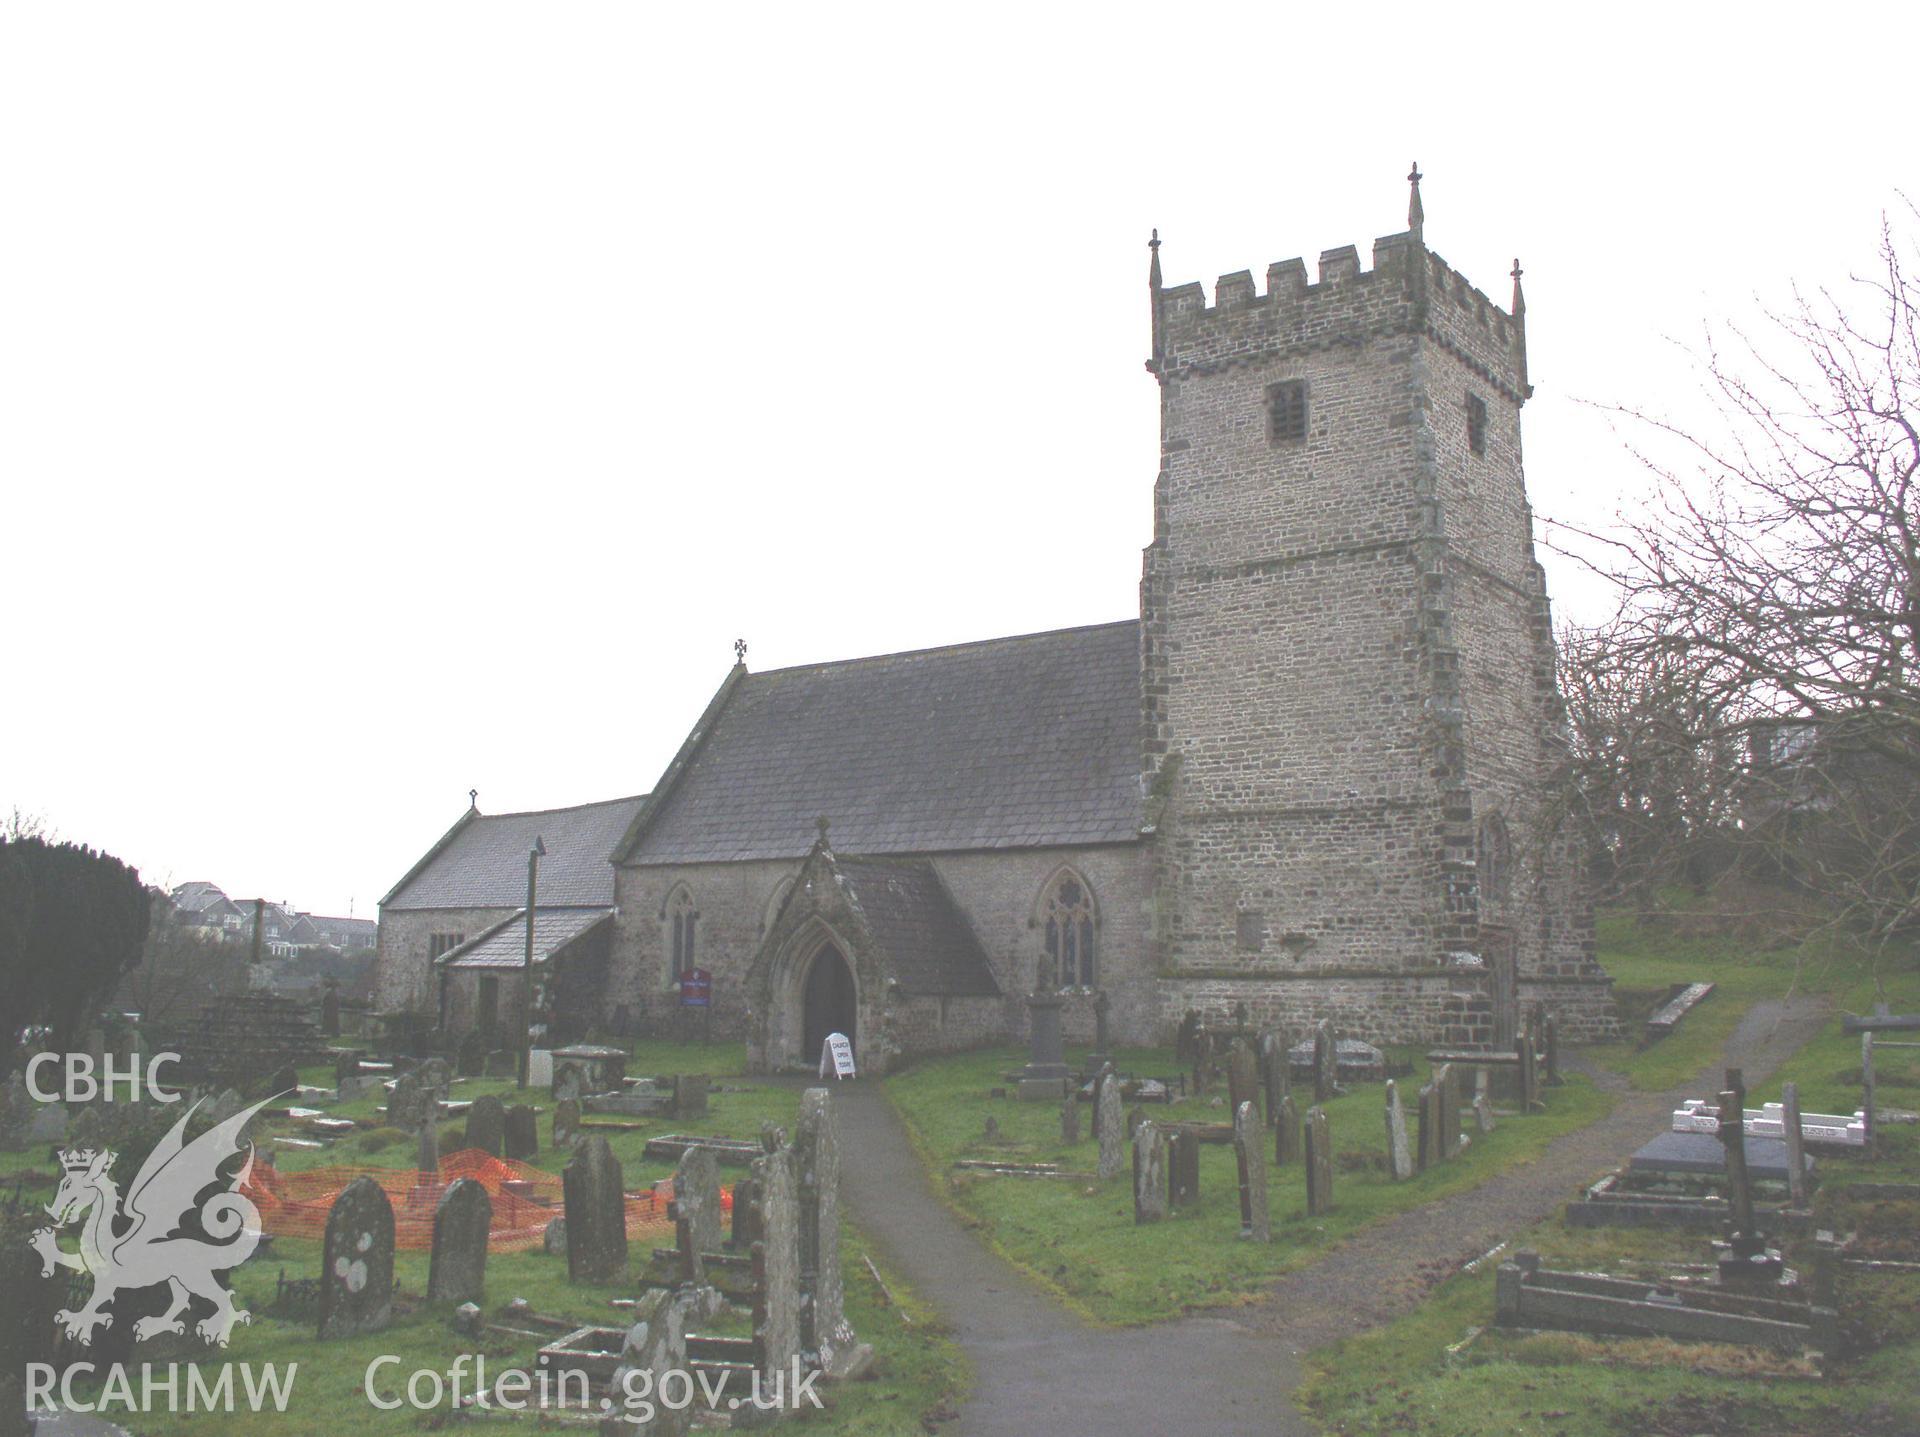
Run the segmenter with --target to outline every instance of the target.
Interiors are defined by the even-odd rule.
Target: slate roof
[[[520,968],[525,962],[526,918],[524,909],[444,954],[438,962],[455,970]],[[534,925],[534,962],[546,962],[554,953],[613,917],[612,908],[537,908]]]
[[[539,866],[538,904],[542,907],[609,907],[614,901],[614,873],[608,858],[640,808],[642,795],[574,807],[488,816],[470,810],[382,901],[384,908],[399,910],[525,906],[527,854],[537,836],[543,839],[547,851]]]
[[[835,857],[835,864],[866,919],[876,942],[890,959],[901,991],[910,995],[993,996],[1000,992],[989,962],[969,923],[929,863],[915,860]]]
[[[830,819],[830,842],[837,853],[887,854],[1137,841],[1143,814],[1139,779],[1140,679],[1137,620],[743,676],[724,695],[709,729],[696,732],[615,861],[640,865],[798,857],[809,851],[820,815]]]

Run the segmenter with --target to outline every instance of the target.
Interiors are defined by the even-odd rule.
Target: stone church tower
[[[1269,266],[1263,295],[1248,271],[1220,277],[1210,306],[1199,283],[1162,288],[1156,235],[1151,269],[1152,371],[1160,384],[1162,452],[1142,585],[1143,749],[1152,860],[1147,925],[1164,1016],[1247,1005],[1254,1020],[1296,1025],[1322,1017],[1388,1041],[1508,1042],[1517,1016],[1543,1002],[1568,1032],[1600,1037],[1616,1025],[1579,880],[1582,860],[1562,835],[1552,791],[1564,751],[1548,600],[1534,552],[1521,462],[1520,411],[1530,392],[1518,264],[1510,310],[1504,312],[1427,247],[1416,169],[1406,232],[1376,240],[1367,270],[1352,245],[1322,253],[1314,284],[1299,258]]]

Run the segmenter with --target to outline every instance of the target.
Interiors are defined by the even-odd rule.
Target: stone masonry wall
[[[470,939],[519,911],[517,906],[483,909],[381,910],[376,947],[374,1004],[378,1012],[408,1012],[438,1018],[439,988],[431,965],[431,939],[434,934],[461,934]]]

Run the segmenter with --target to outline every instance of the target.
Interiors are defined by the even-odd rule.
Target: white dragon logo
[[[134,1179],[123,1204],[111,1174],[113,1151],[70,1148],[59,1154],[64,1174],[53,1201],[44,1208],[54,1223],[35,1232],[29,1242],[44,1259],[43,1276],[52,1276],[57,1266],[92,1274],[95,1286],[81,1311],[63,1310],[55,1315],[68,1337],[90,1345],[95,1326],[111,1325],[112,1315],[104,1310],[116,1294],[169,1283],[173,1301],[165,1313],[136,1321],[135,1338],[185,1333],[180,1315],[195,1296],[214,1304],[214,1314],[196,1324],[195,1332],[208,1343],[227,1346],[234,1324],[251,1320],[214,1276],[242,1264],[254,1251],[261,1235],[258,1210],[239,1190],[252,1170],[253,1152],[249,1142],[245,1164],[230,1181],[220,1178],[218,1169],[241,1150],[240,1133],[271,1097],[221,1122],[189,1144],[183,1133],[198,1103],[188,1110],[152,1150]],[[80,1235],[78,1254],[66,1253],[57,1246],[56,1232],[92,1208]],[[197,1211],[203,1237],[181,1231],[183,1223]],[[199,1200],[205,1189],[218,1185],[221,1190]]]

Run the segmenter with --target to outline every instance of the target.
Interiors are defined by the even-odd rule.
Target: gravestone
[[[61,1102],[35,1103],[26,1134],[29,1145],[61,1143],[66,1136],[70,1119],[66,1107]]]
[[[1213,1082],[1215,1067],[1215,1036],[1204,1028],[1197,1034],[1193,1083],[1196,1094],[1204,1094]]]
[[[1287,1166],[1299,1159],[1301,1143],[1300,1121],[1295,1101],[1290,1092],[1282,1096],[1275,1118],[1275,1161],[1278,1166]]]
[[[564,1215],[550,1219],[543,1231],[543,1249],[549,1256],[565,1256],[567,1251],[566,1242],[566,1224]]]
[[[1201,1025],[1200,1016],[1196,1010],[1188,1009],[1183,1016],[1176,1035],[1175,1050],[1175,1063],[1185,1063],[1193,1061],[1198,1055],[1198,1036]]]
[[[1099,1142],[1098,1175],[1102,1181],[1111,1180],[1119,1175],[1123,1158],[1123,1122],[1121,1108],[1120,1085],[1109,1067],[1104,1070],[1097,1088],[1096,1127]]]
[[[583,1068],[578,1062],[566,1061],[556,1066],[551,1087],[551,1095],[556,1102],[566,1100],[579,1100],[583,1095],[585,1085]]]
[[[1134,1133],[1133,1162],[1135,1220],[1137,1225],[1160,1221],[1166,1216],[1169,1203],[1168,1149],[1165,1133],[1154,1123],[1146,1122]]]
[[[469,1148],[476,1148],[496,1157],[501,1156],[504,1150],[505,1110],[497,1096],[485,1095],[474,1100],[468,1112],[465,1145]]]
[[[1169,1206],[1173,1208],[1188,1207],[1198,1202],[1200,1194],[1200,1175],[1199,1168],[1200,1146],[1198,1134],[1185,1127],[1172,1130],[1168,1146]]]
[[[553,1145],[556,1150],[563,1150],[570,1146],[580,1131],[580,1106],[577,1099],[565,1099],[555,1104],[552,1129]]]
[[[1805,1209],[1807,1202],[1807,1195],[1801,1111],[1797,1083],[1788,1082],[1783,1085],[1782,1099],[1783,1139],[1786,1147],[1790,1206],[1795,1209]]]
[[[579,1144],[563,1171],[563,1197],[567,1226],[569,1278],[575,1281],[598,1282],[617,1276],[624,1270],[628,1258],[622,1169],[604,1137],[594,1136]]]
[[[750,1174],[736,1179],[733,1188],[732,1221],[728,1246],[740,1254],[749,1254],[754,1243],[760,1240],[760,1191],[758,1181]]]
[[[1080,1140],[1080,1125],[1077,1095],[1070,1093],[1062,1105],[1060,1117],[1061,1143],[1066,1146],[1077,1145]]]
[[[1332,1159],[1329,1124],[1324,1110],[1316,1105],[1307,1113],[1305,1129],[1307,1212],[1311,1215],[1320,1215],[1332,1209]]]
[[[388,1197],[374,1180],[363,1175],[350,1181],[333,1203],[325,1225],[319,1304],[318,1334],[322,1339],[351,1336],[383,1329],[391,1318],[394,1252],[394,1219]]]
[[[752,1248],[755,1289],[753,1331],[764,1382],[773,1382],[775,1373],[787,1374],[800,1353],[800,1326],[799,1221],[793,1154],[784,1147],[755,1159],[751,1168],[760,1188],[760,1239]]]
[[[1529,1113],[1542,1106],[1536,1048],[1532,1030],[1523,1028],[1516,1038],[1515,1053],[1517,1062],[1522,1114]]]
[[[427,1298],[455,1302],[481,1301],[492,1213],[491,1199],[480,1183],[464,1177],[448,1187],[436,1207],[433,1223]]]
[[[1558,1024],[1556,1015],[1549,1013],[1543,1018],[1542,1027],[1544,1058],[1543,1079],[1548,1086],[1562,1086],[1559,1064]]]
[[[433,1094],[436,1101],[446,1100],[451,1090],[453,1074],[450,1064],[444,1059],[436,1056],[422,1060],[411,1071],[420,1086]]]
[[[387,1125],[412,1133],[437,1116],[437,1092],[420,1077],[419,1070],[415,1069],[396,1078],[387,1100]]]
[[[439,1124],[434,1121],[428,1121],[419,1128],[417,1134],[416,1171],[426,1175],[437,1174],[439,1166]]]
[[[859,1343],[846,1319],[840,1248],[840,1169],[836,1112],[828,1088],[812,1088],[803,1092],[792,1145],[799,1211],[800,1345],[829,1376],[842,1375],[871,1363],[871,1348]]]
[[[1418,1090],[1418,1129],[1417,1162],[1418,1170],[1423,1172],[1445,1160],[1446,1154],[1442,1140],[1441,1103],[1439,1089],[1430,1081]]]
[[[721,1209],[716,1160],[712,1149],[694,1145],[682,1155],[674,1173],[671,1213],[675,1223],[676,1244],[681,1260],[681,1282],[704,1282],[705,1270],[701,1255],[721,1249]]]
[[[615,1405],[624,1400],[624,1394],[661,1394],[663,1381],[669,1373],[687,1374],[688,1366],[684,1311],[672,1290],[661,1288],[645,1291],[632,1308],[633,1321],[623,1338],[619,1361],[613,1372],[610,1390]],[[635,1427],[617,1418],[609,1420],[613,1427],[651,1437],[683,1437],[692,1429],[693,1403],[680,1406],[652,1400],[653,1416],[642,1425]]]
[[[1284,1035],[1269,1029],[1259,1039],[1258,1057],[1264,1101],[1265,1122],[1271,1127],[1275,1122],[1280,1100],[1290,1092],[1291,1071]]]
[[[478,1077],[484,1074],[488,1046],[485,1036],[477,1030],[469,1030],[460,1039],[457,1050],[457,1067],[460,1075],[466,1077]]]
[[[1141,1123],[1147,1120],[1144,1109],[1136,1106],[1127,1111],[1125,1128],[1127,1138],[1130,1140],[1133,1133]]]
[[[297,1069],[291,1064],[283,1064],[267,1077],[260,1095],[264,1097],[278,1097],[297,1093],[300,1084]]]
[[[1414,1176],[1415,1170],[1413,1156],[1410,1150],[1406,1119],[1396,1082],[1389,1080],[1386,1086],[1385,1118],[1389,1172],[1394,1181],[1405,1181]]]
[[[1237,1113],[1242,1104],[1260,1102],[1260,1090],[1257,1059],[1244,1042],[1236,1042],[1230,1052],[1227,1066],[1229,1112]]]
[[[1476,1092],[1473,1103],[1477,1129],[1482,1135],[1492,1133],[1496,1126],[1495,1118],[1488,1095],[1484,1091]]]
[[[1088,1067],[1096,1069],[1107,1061],[1110,1051],[1110,999],[1105,989],[1096,992],[1094,999],[1095,1029],[1094,1050],[1088,1059]]]
[[[1460,1150],[1461,1124],[1461,1106],[1457,1072],[1451,1063],[1443,1063],[1433,1071],[1432,1079],[1438,1096],[1439,1135],[1443,1160],[1450,1160]]]
[[[1251,1101],[1236,1107],[1234,1117],[1234,1142],[1241,1206],[1241,1237],[1262,1243],[1271,1241],[1271,1223],[1263,1140],[1264,1134]]]
[[[523,1104],[516,1104],[506,1109],[504,1122],[503,1145],[504,1157],[518,1161],[529,1161],[538,1156],[537,1121],[533,1108]]]
[[[335,1081],[337,1085],[349,1077],[358,1077],[360,1070],[360,1062],[363,1055],[359,1050],[343,1050],[335,1054]]]
[[[1029,1060],[1019,1075],[1019,1097],[1028,1101],[1057,1097],[1071,1072],[1064,1061],[1062,1021],[1063,998],[1055,991],[1041,991],[1041,985],[1048,981],[1043,973],[1035,991],[1025,999],[1029,1018]]]
[[[675,1117],[704,1116],[708,1110],[709,1077],[705,1074],[674,1075],[672,1082],[673,1098]]]
[[[330,982],[324,992],[321,1004],[320,1031],[324,1037],[337,1037],[340,1032],[340,1006],[337,986]]]
[[[1337,1092],[1337,1048],[1330,1021],[1324,1018],[1315,1026],[1313,1054],[1314,1097],[1316,1105],[1328,1102]]]

